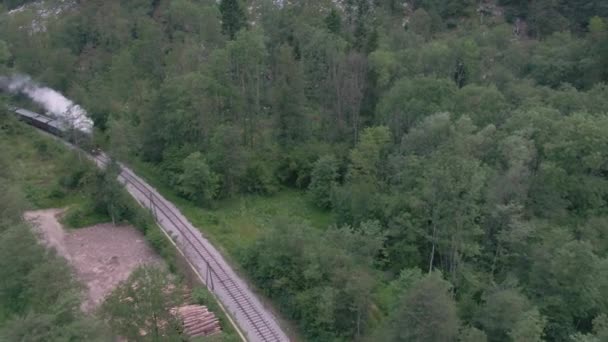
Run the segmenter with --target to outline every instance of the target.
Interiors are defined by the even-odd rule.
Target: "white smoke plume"
[[[91,133],[93,126],[93,122],[88,116],[87,112],[80,106],[76,104],[57,91],[45,86],[41,86],[32,80],[29,76],[21,75],[15,75],[8,77],[0,76],[0,88],[15,94],[19,93],[24,94],[40,105],[51,115],[59,119],[67,125],[86,133]]]

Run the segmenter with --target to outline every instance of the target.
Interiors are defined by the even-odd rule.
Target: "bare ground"
[[[57,209],[50,209],[46,210],[30,211],[25,213],[25,218],[36,226],[43,242],[48,246],[55,249],[59,255],[65,257],[75,270],[78,278],[87,288],[87,295],[82,304],[83,311],[88,312],[94,310],[113,289],[122,281],[127,279],[131,272],[141,265],[146,264],[163,265],[162,259],[155,253],[147,243],[143,235],[133,227],[127,225],[115,226],[110,223],[106,224],[100,224],[90,227],[66,231],[58,220],[63,210]]]

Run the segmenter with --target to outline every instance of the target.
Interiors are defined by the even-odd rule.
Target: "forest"
[[[67,95],[88,110],[95,123],[96,141],[120,160],[155,171],[164,185],[189,204],[214,211],[235,197],[262,201],[290,190],[332,221],[321,227],[305,217],[277,214],[252,241],[228,250],[247,276],[294,326],[303,341],[555,341],[596,342],[608,340],[608,2],[600,0],[314,0],[310,1],[230,0],[3,1],[0,17],[0,74],[22,73]],[[62,9],[41,16],[42,6]]]

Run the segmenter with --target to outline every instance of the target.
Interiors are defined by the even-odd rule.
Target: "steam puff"
[[[21,75],[16,75],[9,78],[5,77],[0,77],[0,86],[12,93],[21,93],[27,95],[35,102],[42,106],[45,110],[58,118],[63,120],[66,124],[86,133],[92,132],[93,122],[87,115],[87,112],[81,107],[65,97],[60,93],[50,88],[41,86],[32,81],[30,77]]]

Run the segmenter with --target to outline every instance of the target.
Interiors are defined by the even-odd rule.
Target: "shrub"
[[[200,204],[207,204],[217,196],[219,188],[219,176],[211,170],[204,156],[199,152],[194,152],[183,160],[183,173],[179,176],[178,185],[178,190],[183,196]]]
[[[245,174],[241,180],[242,187],[242,191],[247,193],[262,194],[266,195],[275,193],[278,189],[277,183],[273,174],[269,166],[265,163],[261,161],[253,161],[246,169]]]

